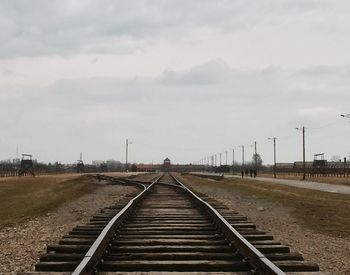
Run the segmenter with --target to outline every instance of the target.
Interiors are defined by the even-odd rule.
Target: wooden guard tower
[[[80,153],[80,158],[81,159],[77,160],[77,173],[84,173],[84,163],[82,159],[82,153]]]
[[[316,168],[325,168],[327,163],[327,162],[324,158],[324,153],[318,153],[320,154],[315,154],[314,157],[313,167]]]
[[[20,169],[18,175],[19,176],[32,175],[34,178],[35,176],[34,166],[33,164],[32,155],[26,154],[22,154],[22,157]]]

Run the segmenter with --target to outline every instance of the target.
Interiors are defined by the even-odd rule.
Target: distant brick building
[[[137,166],[137,171],[140,172],[160,172],[162,169],[162,165],[158,164],[139,164],[135,165]]]
[[[169,158],[165,158],[167,159],[164,159],[163,164],[163,172],[170,172],[171,170],[171,162]]]
[[[198,165],[186,164],[172,164],[170,159],[168,157],[163,160],[163,164],[137,164],[137,171],[140,172],[192,172],[199,171],[203,170],[203,167]]]

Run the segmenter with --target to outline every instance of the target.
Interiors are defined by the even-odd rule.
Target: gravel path
[[[244,179],[260,181],[285,185],[302,188],[304,188],[321,191],[326,192],[336,193],[343,194],[350,194],[350,186],[339,185],[323,183],[318,182],[306,181],[298,180],[284,179],[280,179],[261,177],[254,178],[246,177],[247,178],[242,178]],[[230,178],[234,177],[237,178],[241,178],[240,176],[232,175],[225,175],[225,178]]]
[[[350,274],[350,239],[338,238],[316,233],[301,227],[289,208],[278,204],[259,199],[254,196],[248,196],[238,193],[233,194],[224,189],[193,184],[186,182],[197,191],[202,192],[221,201],[226,204],[229,208],[237,210],[241,214],[246,215],[248,219],[256,224],[258,229],[264,230],[272,233],[275,238],[291,248],[292,251],[303,253],[305,260],[317,263],[320,265],[321,270],[330,274]]]
[[[60,207],[52,213],[48,213],[44,216],[35,218],[28,221],[12,227],[7,227],[0,230],[0,274],[15,274],[21,271],[29,271],[34,269],[34,266],[38,260],[40,254],[44,253],[47,245],[55,243],[65,234],[67,234],[74,226],[85,223],[91,218],[93,214],[97,212],[102,208],[113,205],[125,195],[135,189],[132,187],[106,185],[102,185],[93,192],[83,196],[74,201]]]

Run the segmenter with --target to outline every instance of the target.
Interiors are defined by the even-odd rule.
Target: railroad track
[[[247,220],[247,218],[229,209],[224,205],[210,198],[202,199],[188,189],[177,179],[168,174],[166,174],[147,184],[133,179],[125,179],[105,177],[99,179],[108,180],[117,184],[135,184],[143,189],[136,196],[130,196],[114,207],[105,209],[93,217],[88,224],[74,228],[70,233],[62,238],[58,245],[51,245],[47,247],[47,254],[43,255],[35,267],[36,271],[23,274],[50,274],[55,271],[64,274],[144,274],[148,272],[155,274],[171,272],[178,272],[186,274],[287,274],[307,274],[301,272],[309,272],[315,275],[319,269],[317,264],[305,262],[300,254],[290,252],[289,248],[274,240],[272,236],[256,229],[255,225]]]

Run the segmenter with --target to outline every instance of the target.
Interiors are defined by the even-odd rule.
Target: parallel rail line
[[[189,189],[176,177],[168,174],[159,177],[148,183],[143,182],[136,179],[116,178],[104,176],[98,176],[100,180],[107,180],[116,184],[131,184],[139,187],[143,190],[126,199],[114,208],[107,208],[93,217],[87,225],[75,227],[68,235],[63,237],[58,245],[47,246],[47,254],[42,256],[36,266],[36,272],[26,274],[49,274],[54,271],[62,274],[126,274],[134,272],[155,272],[151,274],[162,272],[183,272],[187,274],[195,273],[226,274],[285,274],[291,272],[317,272],[319,269],[317,264],[305,262],[300,254],[290,252],[289,248],[274,240],[272,236],[256,229],[255,225],[249,222],[247,218],[229,209],[224,205],[208,197],[200,197]]]

